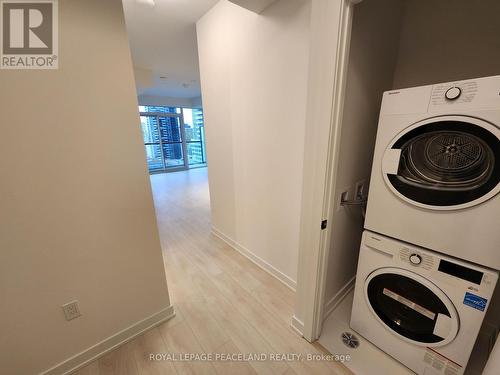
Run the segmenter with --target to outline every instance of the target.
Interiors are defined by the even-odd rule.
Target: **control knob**
[[[409,258],[410,262],[415,265],[419,265],[422,261],[422,257],[420,255],[416,254],[411,254]]]
[[[462,90],[458,87],[455,86],[450,88],[445,92],[445,95],[446,99],[450,100],[454,100],[460,97]]]

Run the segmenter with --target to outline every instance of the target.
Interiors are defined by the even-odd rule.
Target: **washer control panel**
[[[399,256],[401,261],[411,264],[412,266],[421,267],[427,270],[432,270],[434,263],[434,257],[431,256],[422,252],[418,252],[412,249],[412,250],[406,247],[402,247],[399,252]]]
[[[361,256],[371,260],[370,267],[377,269],[383,267],[393,266],[411,271],[429,279],[434,282],[444,283],[448,285],[453,282],[459,293],[464,292],[461,301],[466,297],[465,293],[475,294],[469,298],[469,303],[475,303],[474,297],[479,302],[485,302],[475,297],[480,297],[487,300],[492,295],[499,276],[499,271],[476,265],[429,250],[406,243],[368,231],[364,231],[361,250],[367,254]]]

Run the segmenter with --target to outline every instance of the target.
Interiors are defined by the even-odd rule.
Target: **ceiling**
[[[154,5],[148,4],[149,0],[123,0],[127,28],[134,67],[141,72],[141,77],[146,72],[149,76],[148,83],[138,89],[138,94],[180,98],[194,98],[200,96],[200,84],[195,23],[203,15],[219,0],[154,0]]]

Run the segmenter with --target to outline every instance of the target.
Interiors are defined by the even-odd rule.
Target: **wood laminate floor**
[[[303,374],[307,375],[324,374],[352,374],[338,362],[306,360],[308,354],[324,354],[320,346],[311,344],[297,335],[290,327],[294,301],[294,292],[234,250],[211,233],[209,198],[206,167],[189,171],[155,175],[151,179],[170,295],[177,316],[140,336],[78,371],[78,375],[237,374]],[[260,353],[301,354],[304,360],[274,361],[152,361],[148,358],[151,353],[189,353],[256,354]]]

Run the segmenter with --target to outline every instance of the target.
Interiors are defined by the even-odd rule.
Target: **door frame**
[[[336,179],[340,146],[341,127],[345,94],[353,13],[354,6],[363,0],[312,0],[311,19],[311,37],[307,107],[307,117],[304,156],[303,184],[299,244],[299,256],[295,311],[291,326],[307,340],[312,342],[318,339],[322,328],[324,311],[326,278],[329,251],[334,220],[335,202],[332,195],[336,188]],[[327,220],[326,228],[322,229],[323,220]]]

